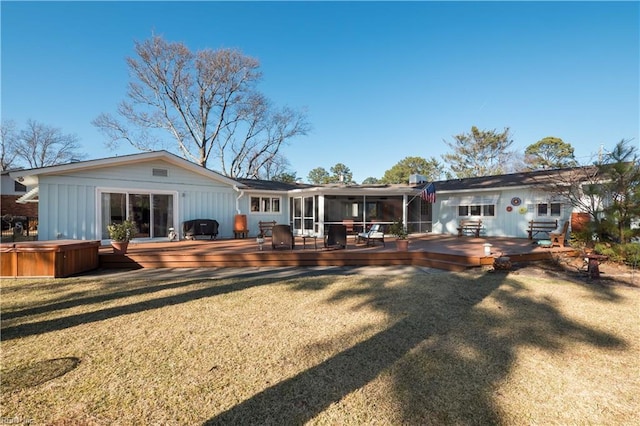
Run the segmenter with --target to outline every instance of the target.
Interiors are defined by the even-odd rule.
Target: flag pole
[[[421,195],[426,188],[434,182],[432,180],[431,182],[427,182],[425,186],[418,192],[419,193],[415,195],[407,202],[407,206],[408,205],[416,198]]]

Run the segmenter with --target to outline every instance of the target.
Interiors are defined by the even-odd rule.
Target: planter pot
[[[397,251],[408,251],[409,240],[405,240],[407,239],[403,240],[396,240],[396,243]]]
[[[112,241],[111,243],[113,248],[113,252],[116,254],[126,254],[129,243],[128,241]]]

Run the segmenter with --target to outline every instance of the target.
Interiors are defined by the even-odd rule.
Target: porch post
[[[403,209],[403,218],[402,216],[403,223],[405,227],[407,230],[408,232],[408,221],[407,223],[408,217],[408,206],[407,195],[405,194],[403,194],[403,203],[402,201]]]
[[[324,221],[325,213],[324,215],[325,207],[325,203],[324,194],[320,194],[319,196],[318,194],[318,216],[316,220],[318,224],[317,234],[324,238]]]

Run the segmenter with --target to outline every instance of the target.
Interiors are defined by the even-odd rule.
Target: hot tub
[[[0,277],[52,277],[56,278],[67,277],[72,275],[97,269],[99,265],[98,251],[100,246],[100,241],[70,240],[58,240],[54,241],[35,241],[0,244]]]

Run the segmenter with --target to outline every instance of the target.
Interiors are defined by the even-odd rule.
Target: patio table
[[[317,250],[317,235],[302,235],[303,243],[303,250],[306,249],[306,240],[309,239],[313,239],[314,245],[314,249]]]
[[[584,256],[588,260],[587,271],[590,279],[595,279],[600,278],[600,272],[599,267],[600,261],[608,260],[608,257],[603,255],[593,254],[588,254]]]

